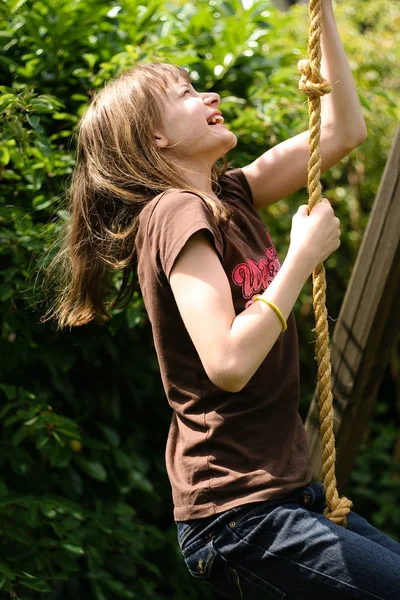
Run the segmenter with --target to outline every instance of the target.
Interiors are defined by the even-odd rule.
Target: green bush
[[[4,598],[95,599],[127,598],[187,600],[210,596],[188,576],[177,545],[170,490],[164,463],[164,449],[171,415],[162,387],[149,324],[139,292],[125,310],[116,311],[108,326],[89,325],[69,332],[58,332],[53,324],[41,323],[43,270],[55,252],[54,242],[63,219],[69,219],[63,203],[74,163],[73,130],[93,90],[138,61],[169,60],[190,69],[195,87],[220,92],[223,112],[240,141],[229,158],[241,167],[275,144],[307,128],[306,101],[298,90],[297,61],[306,55],[308,20],[306,6],[296,6],[287,13],[279,13],[269,1],[248,2],[246,10],[238,0],[165,3],[155,0],[142,4],[129,0],[117,4],[85,0],[62,0],[58,2],[9,0],[0,4],[3,27],[0,38],[1,110],[0,174],[1,330],[0,558],[0,588]],[[397,104],[399,47],[394,43],[400,20],[393,2],[338,2],[337,19],[356,80],[369,133],[367,141],[322,178],[326,191],[343,223],[342,249],[327,261],[329,311],[336,318],[400,115]],[[394,394],[390,411],[381,400],[360,454],[351,489],[368,516],[392,535],[400,535],[398,467],[392,457],[399,421]],[[304,416],[314,388],[315,372],[312,341],[311,285],[305,287],[296,306],[301,348],[302,412]],[[282,257],[287,247],[292,213],[307,199],[304,190],[264,211],[263,216]]]

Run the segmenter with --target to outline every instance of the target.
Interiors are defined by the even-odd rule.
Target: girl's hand
[[[328,199],[323,198],[321,202],[314,207],[310,214],[309,214],[307,205],[301,205],[293,217],[288,255],[295,255],[297,259],[303,260],[311,273],[317,265],[325,261],[340,245],[340,221],[335,215],[332,207]]]

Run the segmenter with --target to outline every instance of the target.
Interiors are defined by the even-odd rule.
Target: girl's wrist
[[[323,18],[328,12],[332,14],[333,14],[333,4],[332,0],[323,0],[322,3]]]
[[[310,255],[310,253],[305,250],[294,249],[289,246],[288,252],[285,259],[285,263],[289,267],[293,268],[300,278],[304,279],[304,282],[309,278],[313,271],[315,267],[315,258]]]

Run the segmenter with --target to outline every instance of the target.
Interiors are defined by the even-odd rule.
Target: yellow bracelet
[[[278,307],[275,304],[268,300],[260,296],[256,296],[253,298],[253,302],[259,300],[264,302],[265,303],[274,310],[280,321],[282,325],[282,332],[284,332],[287,328],[287,324],[285,319],[282,313]]]

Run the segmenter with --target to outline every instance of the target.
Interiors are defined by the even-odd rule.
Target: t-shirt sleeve
[[[252,192],[246,176],[241,168],[235,168],[227,171],[218,179],[223,191],[228,196],[233,194],[237,199],[254,207]]]
[[[179,253],[192,235],[201,229],[205,229],[211,234],[210,238],[222,262],[223,256],[223,240],[221,232],[214,220],[213,214],[203,199],[195,194],[190,192],[176,190],[166,194],[159,200],[150,217],[148,225],[148,233],[151,251],[158,267],[164,272],[168,280],[175,261]]]

